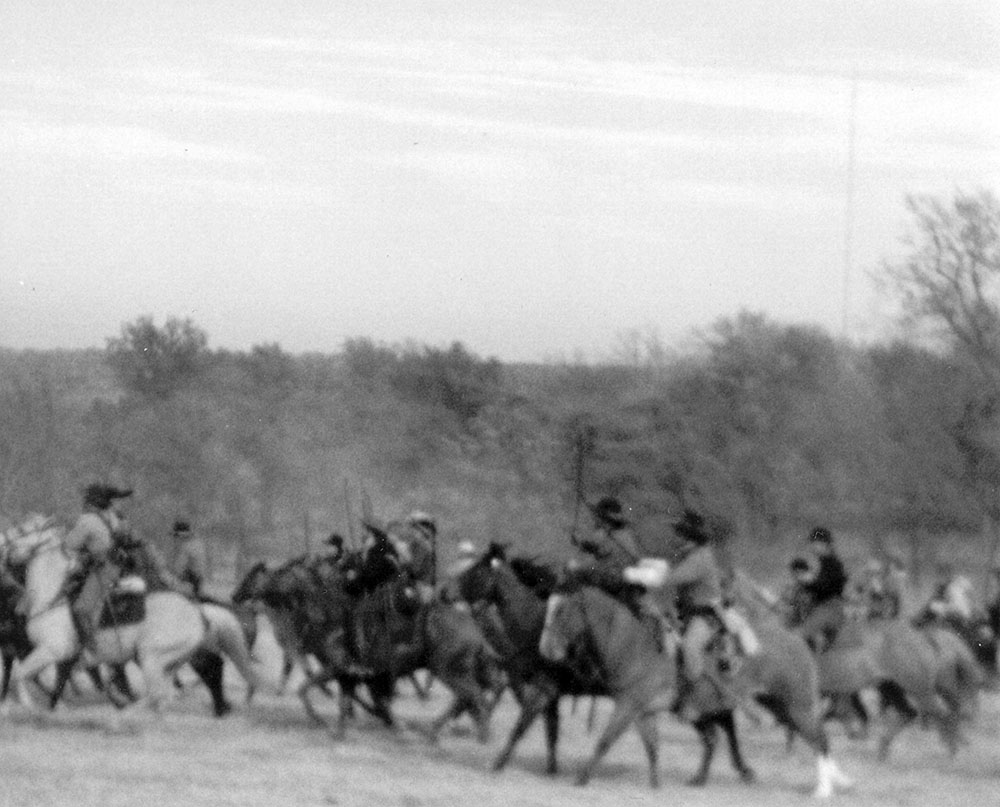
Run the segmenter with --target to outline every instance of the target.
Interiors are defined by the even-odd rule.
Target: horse
[[[960,722],[968,701],[967,680],[977,677],[967,655],[946,637],[936,644],[931,634],[902,619],[887,620],[847,620],[830,646],[815,655],[821,693],[860,717],[866,725],[866,717],[857,694],[866,690],[875,689],[888,718],[878,744],[877,757],[883,761],[888,758],[892,742],[902,729],[919,717],[936,723],[948,752],[953,755],[961,742]],[[743,575],[738,575],[736,589],[742,602],[759,611],[769,612],[774,620],[779,619],[770,601],[761,595],[761,588]]]
[[[472,617],[443,603],[420,601],[417,588],[405,577],[387,582],[359,598],[347,591],[348,580],[337,563],[316,563],[300,557],[271,572],[255,571],[256,583],[243,585],[233,598],[255,597],[261,601],[286,653],[300,662],[308,674],[298,693],[310,718],[324,723],[310,701],[310,691],[336,680],[340,690],[340,711],[334,735],[343,736],[349,703],[356,702],[391,727],[395,725],[390,706],[396,679],[426,668],[447,685],[455,696],[455,701],[432,725],[428,733],[435,740],[446,721],[467,710],[474,715],[482,742],[488,735],[489,708],[482,691],[494,687],[495,656]],[[356,695],[356,687],[363,683],[371,696],[370,704]],[[320,664],[319,671],[310,671],[306,658],[314,657]],[[345,669],[345,662],[356,662],[357,671]]]
[[[506,557],[506,547],[493,543],[485,553],[452,581],[460,597],[471,604],[490,603],[500,624],[491,629],[499,633],[493,644],[501,652],[502,664],[520,709],[517,720],[492,766],[495,771],[502,770],[509,762],[518,743],[540,714],[544,715],[547,756],[546,772],[552,776],[558,772],[557,748],[559,733],[559,702],[562,696],[603,696],[609,694],[603,681],[595,675],[586,654],[575,655],[571,663],[557,663],[547,660],[540,654],[538,645],[546,617],[546,600],[537,594],[532,585],[549,586],[553,578],[551,573],[522,558],[516,566],[524,579],[518,575]]]
[[[49,665],[76,658],[83,652],[95,663],[121,666],[132,660],[138,664],[146,684],[143,702],[158,713],[170,693],[169,675],[201,648],[224,654],[229,659],[252,688],[267,685],[251,659],[240,623],[231,610],[213,603],[195,603],[174,590],[152,591],[145,594],[145,612],[139,620],[99,626],[92,647],[82,648],[65,590],[74,563],[63,547],[63,529],[43,517],[31,516],[7,540],[10,561],[26,566],[25,592],[27,607],[27,632],[33,648],[13,677],[25,702],[32,702],[22,684]]]
[[[630,725],[636,723],[648,758],[650,786],[658,786],[656,714],[671,705],[678,680],[675,646],[661,649],[656,627],[638,618],[627,606],[598,588],[584,587],[572,593],[555,593],[548,601],[544,627],[538,648],[545,657],[556,660],[564,657],[573,641],[587,640],[597,653],[615,708],[589,759],[581,769],[576,782],[585,785],[603,756]],[[754,696],[783,722],[796,728],[816,751],[818,780],[815,795],[820,798],[830,797],[836,788],[852,785],[829,753],[828,741],[818,720],[819,696],[816,675],[805,643],[787,632],[773,632],[768,625],[756,623],[754,627],[761,645],[755,654],[745,658],[728,680],[743,693]],[[713,684],[697,682],[688,698],[705,719],[720,712],[732,711]],[[701,729],[704,756],[694,783],[703,784],[714,752],[714,741],[706,742],[705,732]],[[746,781],[745,768],[733,734],[729,737],[734,766]]]

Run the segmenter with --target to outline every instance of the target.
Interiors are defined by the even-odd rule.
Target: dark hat
[[[328,545],[340,548],[342,548],[344,543],[344,537],[338,533],[334,532],[326,539],[325,543]]]
[[[130,489],[119,489],[115,487],[96,483],[87,486],[84,491],[84,504],[103,510],[108,509],[115,499],[124,498],[131,496],[133,491]]]
[[[418,527],[425,528],[436,535],[437,527],[435,519],[430,515],[423,511],[414,511],[408,515],[406,520],[410,524]]]
[[[184,520],[176,520],[173,525],[173,533],[176,535],[191,533],[191,526],[189,522]]]
[[[708,543],[710,539],[704,528],[704,519],[700,514],[693,510],[685,508],[681,520],[674,525],[674,529],[677,534],[683,538],[696,544],[703,545]]]
[[[827,544],[832,544],[832,535],[829,529],[821,526],[817,526],[812,529],[809,534],[809,541]]]
[[[624,510],[620,501],[613,497],[607,496],[600,499],[597,504],[592,506],[588,505],[595,518],[612,527],[618,529],[625,527],[628,523],[624,514]]]

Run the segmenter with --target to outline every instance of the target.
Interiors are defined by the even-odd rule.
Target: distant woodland
[[[905,255],[877,270],[905,319],[898,340],[874,345],[849,344],[817,327],[784,324],[752,312],[740,312],[712,324],[680,352],[643,333],[623,334],[615,357],[605,362],[514,365],[475,355],[463,345],[381,344],[364,337],[348,340],[337,355],[290,354],[276,344],[260,344],[245,353],[211,349],[208,335],[192,320],[138,317],[110,336],[103,351],[0,351],[0,511],[9,523],[32,509],[73,518],[83,485],[100,479],[136,489],[128,511],[134,527],[155,540],[164,540],[175,517],[188,517],[209,540],[219,566],[313,551],[332,530],[358,541],[362,513],[389,520],[418,507],[439,518],[443,564],[461,539],[508,541],[521,552],[554,558],[569,551],[568,533],[588,524],[584,503],[612,493],[627,502],[649,553],[670,554],[669,521],[690,505],[709,513],[727,555],[758,573],[777,575],[810,526],[824,523],[842,537],[850,559],[890,552],[902,555],[920,575],[945,555],[975,571],[997,556],[1000,513],[1000,207],[991,193],[979,192],[949,199],[913,198]]]

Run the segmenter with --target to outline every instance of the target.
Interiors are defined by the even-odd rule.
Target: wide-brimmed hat
[[[120,489],[116,487],[97,483],[93,483],[86,487],[83,494],[84,504],[103,510],[108,509],[114,500],[131,496],[133,492],[131,489]]]
[[[594,505],[587,505],[594,517],[603,523],[617,529],[623,528],[629,524],[625,514],[625,511],[620,501],[616,497],[607,496],[602,498]]]
[[[328,545],[337,547],[342,548],[344,544],[344,539],[342,535],[336,532],[330,534],[324,543]]]
[[[674,529],[675,533],[684,539],[693,543],[700,545],[706,544],[710,541],[710,537],[705,530],[704,518],[698,513],[691,509],[685,509],[680,520],[674,524]]]
[[[407,523],[416,526],[427,529],[436,533],[437,529],[436,521],[433,516],[423,511],[418,510],[410,513],[406,519]]]

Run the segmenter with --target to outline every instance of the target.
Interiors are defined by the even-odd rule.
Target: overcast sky
[[[867,273],[896,252],[909,224],[906,194],[952,196],[955,190],[1000,189],[1000,5],[993,0],[630,0],[624,4],[584,0],[365,2],[317,0],[68,2],[58,15],[37,10],[52,4],[5,0],[0,15],[0,343],[9,347],[98,347],[139,315],[192,317],[216,347],[240,349],[275,341],[288,351],[337,351],[348,336],[443,345],[459,339],[476,354],[510,360],[605,356],[630,329],[656,333],[668,346],[740,309],[765,312],[781,322],[813,322],[860,340],[885,332],[888,305],[872,293]],[[855,111],[853,193],[849,174],[852,107]]]

